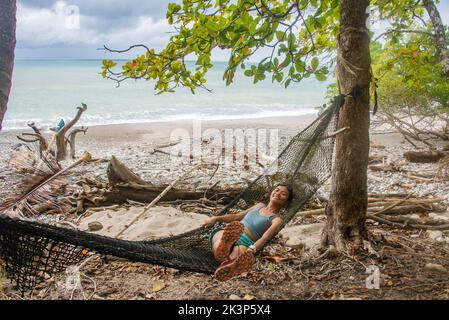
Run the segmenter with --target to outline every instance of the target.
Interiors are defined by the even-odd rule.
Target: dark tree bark
[[[435,44],[444,75],[449,78],[449,51],[447,47],[445,32],[443,23],[441,17],[437,8],[433,0],[423,0],[424,5],[428,13],[433,26],[434,32],[434,38]]]
[[[16,0],[1,0],[0,3],[0,132],[2,128],[2,124],[7,108],[12,81],[12,75],[14,63],[14,53],[16,42],[15,32],[16,32]]]
[[[367,171],[369,151],[369,101],[370,67],[371,61],[369,49],[369,37],[366,27],[367,14],[366,10],[369,4],[369,0],[342,0],[340,10],[340,33],[338,41],[338,76],[342,93],[351,95],[346,97],[340,113],[339,128],[349,127],[350,129],[336,137],[336,152],[333,170],[331,195],[326,210],[327,222],[322,235],[322,245],[333,245],[340,251],[348,250],[359,247],[366,236],[365,219],[367,204]]]

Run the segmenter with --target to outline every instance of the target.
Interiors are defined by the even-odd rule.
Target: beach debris
[[[384,163],[386,161],[387,157],[382,155],[370,155],[368,159],[369,164],[375,164]]]
[[[443,239],[443,232],[438,230],[435,231],[429,230],[426,232],[429,238],[433,240],[439,241],[439,240]]]
[[[377,144],[372,144],[374,143],[370,144],[370,148],[380,149],[384,149],[386,148],[385,145]]]
[[[159,292],[160,291],[166,287],[165,283],[159,281],[155,281],[157,282],[153,283],[152,289],[153,293]]]
[[[416,148],[421,144],[432,148],[434,145],[431,140],[449,141],[448,120],[446,115],[437,113],[429,114],[427,109],[413,108],[405,108],[400,114],[392,110],[383,109],[383,110],[376,114],[377,122],[377,126],[381,126],[384,133],[389,130],[400,133],[409,144]]]
[[[449,223],[443,219],[436,219],[435,216],[429,216],[429,213],[445,213],[448,207],[443,203],[441,198],[427,197],[414,197],[410,194],[392,194],[388,195],[374,194],[369,194],[366,218],[376,222],[385,224],[400,228],[413,228],[425,230],[449,230]],[[325,208],[317,208],[317,209],[302,211],[297,213],[293,223],[298,219],[306,217],[321,215],[325,215]],[[289,245],[296,247],[301,247],[301,241],[290,240]]]
[[[427,263],[424,267],[425,272],[426,271],[442,273],[447,273],[448,271],[445,267],[440,264],[431,263]]]
[[[8,166],[12,171],[23,174],[30,173],[34,173],[34,167],[37,161],[35,153],[25,144],[19,143],[12,146],[13,151],[8,162]]]
[[[129,169],[121,162],[114,156],[112,156],[107,169],[107,174],[110,185],[120,184],[118,183],[132,184],[132,183],[140,185],[152,185],[152,183],[142,180],[140,176],[133,172]]]
[[[49,129],[54,132],[49,142],[48,143],[47,139],[34,122],[28,123],[28,125],[35,133],[22,133],[22,136],[17,136],[18,139],[27,143],[32,143],[39,142],[39,153],[41,158],[49,154],[54,155],[57,161],[66,160],[68,147],[70,147],[70,157],[75,160],[76,154],[75,144],[77,133],[86,133],[88,129],[87,127],[75,128],[69,132],[80,119],[82,115],[87,109],[87,105],[83,103],[76,109],[78,110],[74,118],[70,121],[66,123],[63,119],[59,119],[54,127]],[[53,145],[55,145],[56,150],[53,150]]]
[[[47,170],[40,169],[33,174],[26,176],[22,182],[16,185],[13,195],[4,200],[0,207],[0,212],[6,212],[11,211],[20,215],[34,215],[39,213],[34,210],[35,205],[47,204],[56,209],[60,209],[62,204],[67,202],[67,198],[58,196],[64,191],[68,176],[72,174],[71,170],[80,164],[91,159],[91,155],[86,151],[78,160],[67,167],[63,169],[58,164],[55,159],[50,158],[46,158],[44,162],[47,166]]]
[[[437,169],[436,176],[446,180],[449,180],[449,155],[448,155],[443,158],[439,160]],[[449,146],[447,146],[448,148],[449,150]]]
[[[94,231],[92,232],[98,231],[102,229],[103,229],[103,225],[99,222],[97,221],[93,221],[88,224],[88,230],[90,231]]]
[[[76,136],[78,133],[82,133],[85,135],[88,129],[88,127],[81,126],[83,127],[79,128],[76,128],[71,131],[68,135],[67,142],[69,144],[70,148],[70,155],[71,159],[75,159],[76,157],[76,145],[75,140],[76,142]]]
[[[83,177],[76,183],[83,188],[76,196],[76,212],[79,214],[83,213],[87,208],[108,206],[118,204],[125,204],[130,202],[137,202],[141,204],[147,204],[151,202],[163,192],[168,186],[164,184],[158,185],[154,185],[142,179],[125,165],[113,156],[107,170],[109,182],[105,183],[91,177]],[[172,188],[162,196],[159,200],[167,204],[179,204],[183,208],[190,208],[194,206],[198,209],[202,210],[206,209],[210,214],[216,206],[228,203],[239,194],[243,191],[243,186],[239,186],[231,187],[227,185],[219,188],[215,183],[214,185],[203,190],[199,189],[176,188]]]
[[[408,151],[404,153],[404,158],[411,162],[420,163],[434,163],[449,155],[448,151],[433,150],[430,150],[426,151]]]

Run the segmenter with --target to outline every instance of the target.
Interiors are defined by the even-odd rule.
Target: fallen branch
[[[397,206],[403,203],[410,197],[411,197],[411,194],[409,195],[403,199],[392,204],[377,212],[374,214],[380,214],[386,212],[391,209],[392,209]]]
[[[437,162],[444,157],[449,154],[448,152],[445,152],[437,150],[430,150],[428,151],[422,151],[424,152],[416,151],[411,151],[405,152],[403,156],[409,161],[411,162],[420,163],[433,163]]]
[[[67,141],[70,147],[70,155],[72,159],[73,159],[77,158],[75,156],[76,151],[75,148],[75,143],[76,135],[81,132],[85,135],[88,129],[88,127],[80,127],[82,128],[78,128],[71,131],[68,136]]]
[[[44,151],[47,150],[48,146],[47,141],[44,136],[43,136],[39,133],[22,133],[22,135],[23,137],[17,136],[18,139],[24,142],[31,143],[39,141],[39,152],[41,158],[42,156]],[[32,140],[25,139],[26,136],[30,137],[34,137],[34,139]]]
[[[400,223],[391,221],[383,217],[380,217],[370,213],[367,213],[366,218],[369,219],[373,220],[377,222],[385,224],[399,228],[403,228],[407,227],[424,230],[449,230],[449,224],[438,225],[436,226],[432,225],[414,224]]]
[[[346,127],[342,128],[334,132],[329,134],[324,137],[323,138],[323,139],[327,139],[335,136],[341,133],[342,133],[347,130],[350,130],[350,127]]]
[[[82,102],[82,106],[76,108],[78,109],[77,113],[73,119],[62,127],[55,135],[55,136],[57,151],[56,159],[59,161],[59,160],[63,160],[66,158],[67,154],[67,146],[65,136],[70,129],[78,122],[82,115],[87,109],[87,105],[83,103]]]

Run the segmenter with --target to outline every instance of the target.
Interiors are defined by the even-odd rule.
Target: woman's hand
[[[217,216],[212,216],[214,217],[209,218],[203,222],[202,226],[205,227],[203,228],[209,227],[216,223],[218,220],[217,221]]]

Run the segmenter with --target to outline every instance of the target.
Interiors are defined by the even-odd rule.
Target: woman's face
[[[270,201],[275,203],[282,207],[286,205],[288,203],[289,193],[287,187],[283,186],[277,186],[272,192],[270,197]]]

